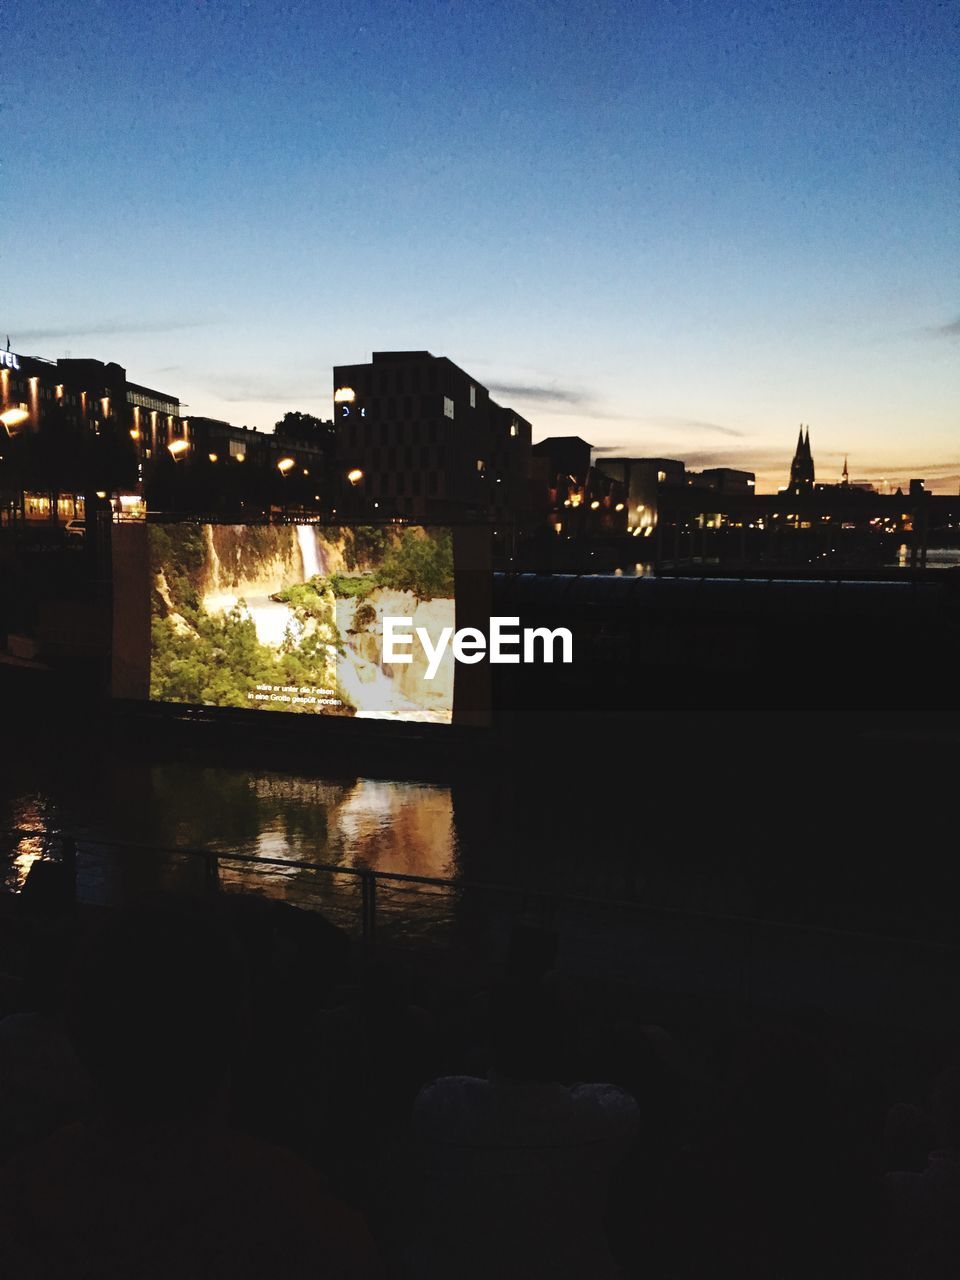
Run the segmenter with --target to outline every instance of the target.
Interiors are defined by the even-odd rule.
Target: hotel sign
[[[0,368],[6,368],[19,371],[20,367],[17,355],[9,351],[0,351]]]

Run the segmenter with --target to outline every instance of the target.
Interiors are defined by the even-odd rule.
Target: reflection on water
[[[931,569],[942,569],[960,567],[960,548],[928,548],[926,556],[926,568]],[[908,568],[911,564],[911,548],[905,543],[899,546],[897,554],[897,566],[901,568]]]
[[[107,902],[139,887],[187,888],[202,877],[203,863],[186,858],[172,863],[133,846],[213,849],[222,856],[221,877],[224,887],[251,888],[294,901],[313,901],[334,889],[352,898],[359,890],[354,877],[319,875],[292,866],[265,873],[228,860],[231,853],[332,866],[445,878],[457,875],[459,850],[452,796],[448,786],[360,777],[322,778],[262,770],[197,767],[188,762],[144,763],[116,760],[100,770],[74,760],[69,767],[22,759],[0,782],[0,873],[8,891],[21,888],[30,866],[45,851],[45,833],[64,830],[84,836],[78,868],[88,900]],[[123,841],[125,853],[97,848],[99,842]]]
[[[149,767],[140,807],[141,818],[133,822],[153,844],[198,846],[218,851],[433,876],[453,875],[457,849],[449,787],[368,778],[328,779],[278,773],[167,764]]]

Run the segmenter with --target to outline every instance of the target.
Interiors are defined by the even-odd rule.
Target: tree
[[[283,439],[318,445],[328,453],[332,452],[335,439],[335,428],[332,421],[324,421],[312,415],[298,411],[288,411],[275,425],[274,431],[277,436]]]
[[[452,536],[448,529],[432,533],[424,530],[406,529],[398,545],[389,551],[377,578],[378,584],[398,590],[411,591],[419,602],[439,597],[451,597],[454,590]]]

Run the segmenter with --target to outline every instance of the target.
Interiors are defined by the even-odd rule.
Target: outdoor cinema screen
[[[170,523],[147,526],[151,587],[149,696],[154,701],[416,722],[450,723],[453,715],[454,659],[448,650],[432,678],[427,678],[427,660],[421,647],[411,646],[412,661],[401,664],[384,662],[383,618],[403,618],[435,635],[455,624],[453,537],[450,529],[409,526],[233,525]]]

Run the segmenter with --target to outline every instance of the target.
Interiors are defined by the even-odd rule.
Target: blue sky
[[[925,478],[941,491],[957,492],[960,471],[960,8],[931,0],[729,4],[713,2],[318,3],[235,0],[141,5],[5,0],[0,108],[1,329],[18,352],[118,359],[134,379],[179,394],[192,411],[268,428],[289,407],[331,416],[331,365],[367,359],[372,349],[425,348],[451,357],[533,421],[536,436],[574,432],[603,448],[755,468],[765,489],[783,483],[799,422],[809,423],[820,479],[838,475],[847,451],[853,478]]]

